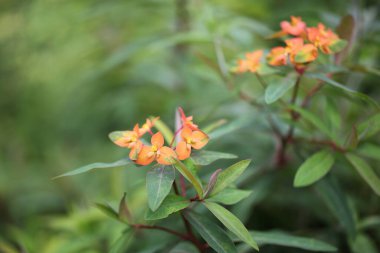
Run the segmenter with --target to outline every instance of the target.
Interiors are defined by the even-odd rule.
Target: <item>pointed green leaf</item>
[[[357,97],[373,105],[378,108],[379,108],[379,106],[377,102],[373,99],[365,94],[362,93],[354,90],[336,81],[331,79],[324,74],[322,73],[309,73],[305,74],[307,77],[323,81],[327,84],[331,85],[333,87],[337,88]]]
[[[379,76],[380,76],[380,70],[377,69],[369,66],[357,65],[352,65],[354,66],[350,66],[349,69],[353,71],[360,72],[367,74],[373,74]]]
[[[181,196],[177,195],[168,195],[157,210],[153,213],[149,208],[148,210],[145,217],[146,220],[155,220],[162,219],[167,217],[171,214],[179,211],[189,206],[191,202],[187,199]]]
[[[128,230],[124,231],[122,235],[113,243],[109,252],[110,253],[122,253],[126,252],[126,250],[132,238],[134,233],[132,229],[126,229]]]
[[[119,204],[119,211],[118,215],[120,220],[124,221],[130,224],[132,221],[131,213],[130,213],[126,200],[126,194],[125,192]]]
[[[101,211],[108,216],[118,221],[120,221],[119,215],[110,205],[106,204],[99,203],[95,203],[95,206]]]
[[[250,164],[251,160],[243,160],[236,163],[234,164],[223,171],[218,175],[217,181],[210,195],[212,196],[221,191],[233,183],[245,170],[248,166]]]
[[[132,164],[132,163],[129,159],[125,158],[123,159],[122,159],[112,163],[95,163],[84,166],[81,167],[74,170],[55,177],[52,179],[55,179],[68,176],[73,176],[79,174],[85,173],[95,169],[102,168],[107,168],[118,167],[130,164]]]
[[[357,127],[360,139],[366,139],[373,136],[374,135],[379,132],[380,132],[380,113],[377,113],[365,121],[359,124]]]
[[[333,165],[335,160],[333,156],[326,150],[322,150],[308,158],[300,167],[296,173],[293,185],[296,187],[303,187],[312,184],[320,179],[327,174]]]
[[[360,233],[355,239],[355,240],[350,243],[350,246],[353,253],[378,253],[378,248],[376,245],[376,244],[370,237],[363,233]]]
[[[217,178],[219,174],[220,172],[221,174],[222,169],[219,169],[217,170],[211,175],[206,189],[204,194],[204,198],[207,198],[214,188],[217,180]]]
[[[276,101],[286,94],[286,92],[292,88],[295,84],[296,79],[294,75],[290,75],[286,78],[277,78],[272,80],[269,84],[265,91],[265,103],[270,104]]]
[[[354,215],[352,211],[349,206],[347,198],[343,191],[340,187],[337,181],[332,176],[328,176],[316,183],[315,185],[317,191],[329,209],[332,213],[338,220],[350,238],[354,238],[356,234],[356,227],[355,222]]]
[[[222,159],[233,159],[237,158],[237,156],[232,154],[219,152],[211,151],[202,151],[195,153],[192,157],[193,159],[195,164],[198,165],[205,166],[210,164],[217,160]]]
[[[333,252],[337,251],[337,248],[325,242],[318,240],[310,238],[292,235],[281,231],[250,231],[251,235],[255,238],[259,245],[276,245],[286,247],[290,247],[302,249],[310,251],[329,252]]]
[[[380,228],[380,216],[369,216],[360,221],[358,225],[358,229],[362,230],[374,227],[376,227]]]
[[[348,160],[354,167],[357,171],[373,190],[376,194],[380,196],[380,179],[379,177],[366,161],[352,153],[348,153],[347,152],[346,157]]]
[[[209,136],[211,140],[214,140],[232,132],[247,126],[252,122],[252,119],[251,119],[247,117],[242,117],[229,123],[225,124],[219,128],[214,131],[210,132]]]
[[[168,252],[171,253],[199,253],[199,251],[192,243],[188,242],[180,242],[173,248]]]
[[[242,190],[234,188],[227,188],[209,198],[208,199],[208,200],[226,205],[231,205],[235,204],[248,197],[252,192],[253,191]]]
[[[218,120],[202,128],[203,132],[206,132],[204,133],[208,134],[213,131],[219,128],[228,122],[227,121],[226,119],[221,119],[219,120]]]
[[[257,245],[257,244],[248,231],[239,219],[234,215],[226,209],[218,204],[207,201],[203,202],[202,202],[215,216],[221,223],[225,226],[240,239],[258,251],[259,249]]]
[[[177,161],[174,165],[177,170],[193,185],[197,193],[200,198],[203,198],[203,189],[200,181],[197,176],[184,165],[181,161],[177,160]]]
[[[359,146],[359,147],[357,150],[357,151],[359,154],[369,158],[375,159],[380,161],[380,146],[373,144],[369,143],[365,143],[365,144]]]
[[[186,216],[190,223],[208,244],[212,248],[219,253],[235,253],[237,252],[234,244],[230,238],[225,232],[224,230],[210,220],[203,216],[192,212],[188,212]]]
[[[161,167],[156,167],[147,173],[146,179],[146,183],[148,199],[148,203],[149,207],[152,211],[156,211],[159,207],[165,198],[170,192],[173,183],[175,178],[175,173],[173,168],[168,166],[159,166]]]
[[[321,117],[316,115],[308,110],[306,110],[298,106],[289,106],[290,108],[291,109],[300,114],[302,117],[303,118],[308,121],[321,131],[324,134],[332,139],[333,139],[334,135],[335,134],[331,132],[328,127],[321,118]]]
[[[348,44],[349,43],[345,40],[341,39],[337,41],[330,46],[330,49],[333,53],[337,53],[343,50]]]
[[[165,141],[170,144],[174,137],[174,135],[172,131],[162,120],[159,119],[155,121],[154,127],[160,132],[161,132],[164,137]],[[155,119],[153,118],[155,117],[150,117],[151,120]]]

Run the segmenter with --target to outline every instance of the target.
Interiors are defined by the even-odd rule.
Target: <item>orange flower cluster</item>
[[[280,46],[272,48],[266,58],[268,64],[272,66],[280,66],[287,65],[289,62],[298,68],[303,66],[316,60],[318,56],[318,49],[325,54],[330,54],[335,53],[343,49],[346,45],[346,41],[340,39],[338,35],[334,33],[331,29],[327,29],[321,22],[315,27],[307,27],[306,23],[299,17],[292,16],[290,21],[282,21],[280,25],[282,30],[274,36],[291,36],[290,38],[285,40],[286,46]],[[237,73],[250,72],[260,72],[265,63],[261,61],[263,54],[263,49],[246,54],[245,58],[238,60],[237,66],[234,71]]]
[[[145,124],[140,128],[137,123],[132,131],[117,131],[110,133],[109,137],[118,146],[130,149],[129,158],[139,165],[148,165],[155,161],[160,164],[165,165],[169,165],[173,164],[178,160],[184,160],[190,157],[191,149],[201,149],[209,142],[209,136],[199,129],[197,125],[193,123],[193,117],[191,116],[187,117],[182,108],[178,108],[181,118],[181,125],[175,135],[180,135],[180,140],[175,147],[170,146],[166,146],[162,132],[153,133],[151,129],[159,118],[154,118],[153,120],[147,119]],[[152,135],[150,143],[152,145],[144,145],[141,139],[146,133],[150,133]]]

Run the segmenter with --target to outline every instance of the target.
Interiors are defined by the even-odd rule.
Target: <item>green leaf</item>
[[[126,229],[128,230],[124,231],[122,235],[113,243],[109,252],[110,253],[122,253],[126,252],[127,246],[128,248],[129,243],[132,238],[134,233],[132,229]]]
[[[258,251],[259,249],[257,245],[257,244],[248,231],[239,219],[226,209],[218,204],[207,201],[205,201],[201,203],[203,203],[215,216],[218,220],[240,239]]]
[[[219,253],[235,253],[237,252],[234,244],[230,238],[225,232],[224,230],[207,218],[201,215],[197,214],[193,212],[187,212],[186,216],[191,224],[195,229],[208,244],[212,248]]]
[[[199,251],[192,243],[186,242],[180,242],[173,248],[168,252],[171,253],[198,253]]]
[[[354,167],[357,171],[373,190],[376,194],[380,196],[380,180],[378,176],[375,172],[366,161],[352,153],[348,153],[345,155],[348,160]]]
[[[214,195],[211,198],[207,199],[213,202],[216,202],[227,205],[231,205],[235,204],[248,197],[252,192],[253,191],[242,190],[234,188],[227,188]]]
[[[210,132],[209,136],[211,140],[214,140],[220,137],[225,135],[242,128],[248,126],[252,121],[253,120],[247,117],[242,117],[222,126],[214,131]]]
[[[236,163],[234,164],[223,171],[218,175],[217,181],[210,195],[212,196],[221,191],[233,183],[245,170],[248,166],[250,164],[251,160],[243,160]]]
[[[83,166],[74,170],[58,176],[57,176],[52,179],[55,179],[68,176],[72,176],[88,172],[95,169],[102,168],[107,168],[118,167],[130,164],[132,164],[132,163],[128,158],[124,158],[122,159],[112,163],[95,163]]]
[[[169,144],[170,144],[174,137],[174,135],[172,131],[162,120],[159,119],[155,121],[154,127],[160,132],[161,132],[164,137],[165,141]],[[151,120],[155,119],[153,118],[155,117],[150,117]]]
[[[106,204],[99,203],[95,203],[95,206],[101,211],[108,216],[118,221],[120,221],[119,215],[110,205]]]
[[[338,251],[335,247],[325,242],[318,240],[306,237],[296,236],[280,231],[264,231],[266,232],[258,231],[250,231],[251,235],[255,238],[259,245],[276,245],[286,247],[290,247],[297,248],[305,250],[314,251],[329,252]]]
[[[375,159],[380,161],[380,146],[373,144],[369,143],[365,143],[365,144],[360,145],[358,149],[357,148],[357,152],[361,155],[365,156],[369,158]]]
[[[294,75],[290,75],[286,78],[281,77],[281,79],[277,78],[270,82],[268,86],[265,91],[265,101],[268,105],[276,101],[286,94],[286,92],[292,88],[295,84],[295,79],[296,79]]]
[[[217,129],[227,123],[227,120],[223,119],[219,119],[221,120],[218,120],[202,128],[203,132],[206,132],[204,133],[208,134],[213,131]]]
[[[330,50],[334,53],[337,53],[343,50],[348,44],[349,43],[345,40],[341,39],[339,40],[330,46]]]
[[[322,150],[308,158],[300,167],[296,173],[293,185],[296,187],[303,187],[312,184],[320,179],[326,175],[334,164],[334,157],[326,150]]]
[[[210,164],[217,160],[222,159],[233,159],[237,158],[237,156],[232,154],[219,152],[211,151],[202,151],[195,153],[192,157],[193,159],[195,164],[198,165],[205,166]]]
[[[358,229],[362,230],[374,227],[380,227],[380,216],[369,216],[360,221],[358,225]]]
[[[321,118],[321,117],[316,115],[309,111],[302,108],[301,107],[292,105],[293,106],[289,106],[290,108],[291,109],[300,114],[302,117],[303,118],[308,121],[321,131],[324,134],[332,139],[333,139],[334,135],[334,133],[330,132],[329,128],[328,127]]]
[[[329,209],[338,220],[343,227],[350,238],[354,238],[356,234],[356,227],[355,222],[354,215],[349,206],[348,201],[346,196],[335,179],[334,177],[328,176],[321,180],[315,185],[317,191]]]
[[[214,172],[210,177],[207,187],[204,194],[204,198],[207,198],[214,188],[217,180],[217,178],[219,174],[222,170],[223,169],[219,169],[215,171]]]
[[[360,233],[356,238],[350,245],[353,253],[378,253],[377,247],[375,243],[371,240],[372,239],[363,233]]]
[[[171,214],[179,211],[189,206],[191,202],[187,199],[181,196],[177,195],[168,195],[162,203],[160,207],[154,212],[152,212],[149,208],[148,210],[145,217],[146,220],[155,220],[162,219],[167,217]]]
[[[181,161],[177,160],[177,161],[174,165],[177,170],[193,185],[200,199],[201,198],[202,200],[203,196],[203,189],[200,181],[196,175],[184,165]]]
[[[327,77],[325,74],[321,73],[306,73],[305,75],[310,78],[311,78],[323,81],[328,84],[335,88],[337,88],[357,97],[369,103],[370,103],[376,107],[379,108],[379,106],[377,102],[370,97],[365,94],[359,92],[351,89],[348,87],[338,82]]]
[[[148,199],[148,203],[149,207],[152,211],[156,211],[159,207],[165,198],[170,192],[173,183],[175,178],[175,173],[173,168],[168,166],[160,166],[153,169],[147,173],[146,179],[146,183]]]
[[[380,131],[380,113],[377,113],[365,121],[359,124],[357,127],[359,134],[359,138],[362,140],[371,137]]]
[[[130,213],[126,200],[126,193],[124,193],[122,198],[119,204],[119,214],[118,212],[119,219],[130,224],[132,221],[131,213]]]
[[[367,74],[373,74],[379,76],[380,76],[380,70],[377,69],[372,67],[360,65],[353,65],[355,66],[350,66],[349,69],[353,71],[361,72]]]

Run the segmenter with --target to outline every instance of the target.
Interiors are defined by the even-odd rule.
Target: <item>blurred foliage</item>
[[[280,22],[292,15],[302,16],[308,23],[315,24],[320,20],[333,27],[337,26],[341,17],[350,12],[359,22],[358,38],[348,60],[351,65],[380,66],[380,28],[378,1],[312,0],[307,1],[285,0],[230,1],[172,0],[127,0],[102,1],[98,0],[1,0],[0,5],[0,149],[0,253],[39,252],[43,253],[106,252],[119,236],[124,227],[95,210],[94,203],[109,200],[114,207],[124,191],[128,193],[131,210],[142,214],[146,204],[145,181],[146,169],[115,169],[96,171],[84,176],[52,181],[51,178],[68,170],[92,162],[109,162],[122,158],[126,153],[112,144],[107,138],[108,132],[131,128],[134,122],[142,122],[146,115],[158,115],[167,121],[174,120],[173,113],[178,104],[193,112],[204,126],[222,118],[230,120],[245,118],[248,123],[242,128],[210,144],[210,149],[237,154],[241,157],[253,158],[255,165],[267,164],[274,149],[273,139],[264,120],[265,116],[238,98],[238,92],[228,90],[216,70],[218,60],[216,46],[220,45],[223,49],[226,62],[232,65],[241,53],[273,43],[264,39],[273,32]],[[241,185],[255,192],[233,210],[251,228],[264,230],[275,228],[322,238],[338,246],[341,252],[349,252],[350,245],[345,241],[334,217],[313,190],[293,189],[292,182],[295,170],[273,171],[262,176],[260,168],[255,166],[247,175],[252,181],[242,180]],[[351,211],[358,226],[374,215],[375,221],[362,227],[359,235],[351,243],[352,252],[376,252],[380,247],[380,232],[377,218],[380,211],[380,201],[353,171],[340,163],[333,172],[340,178],[339,183],[347,193]],[[354,72],[341,77],[342,81],[379,101],[380,95],[377,76]],[[175,238],[149,230],[147,236],[135,235],[138,240],[130,240],[130,252],[143,252],[139,240],[156,245],[157,252],[168,252],[175,244]],[[243,76],[236,78],[240,88],[257,98],[264,93],[255,79]],[[356,101],[351,111],[337,111],[343,116],[342,129],[350,129],[343,121],[360,118],[364,105]],[[263,248],[262,252],[304,252],[269,246]],[[317,103],[334,103],[335,90]],[[378,173],[380,163],[372,161]],[[302,158],[307,148],[298,151]],[[347,102],[343,102],[344,108],[352,105]]]

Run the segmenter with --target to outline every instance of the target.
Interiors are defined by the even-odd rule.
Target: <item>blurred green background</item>
[[[94,208],[93,202],[118,201],[124,191],[144,187],[144,171],[124,168],[101,170],[86,175],[56,180],[50,178],[76,167],[93,162],[111,162],[124,156],[126,152],[111,143],[107,136],[110,131],[130,128],[137,122],[142,123],[147,116],[155,115],[170,123],[176,106],[182,106],[203,126],[222,118],[230,119],[243,118],[254,119],[251,125],[222,139],[217,143],[211,142],[209,149],[233,153],[245,158],[252,158],[259,164],[273,149],[272,136],[263,134],[264,127],[254,109],[239,99],[236,93],[229,90],[213,67],[217,62],[218,44],[223,48],[226,62],[231,65],[242,52],[274,45],[264,38],[278,29],[278,23],[292,15],[302,16],[310,25],[322,21],[334,28],[342,16],[350,13],[362,20],[360,50],[354,58],[357,63],[379,66],[380,22],[378,18],[378,1],[314,0],[303,1],[283,0],[230,1],[226,0],[106,0],[0,0],[0,252],[105,252],[121,230],[118,224],[112,222]],[[375,78],[358,75],[356,79],[363,83],[362,87],[367,93],[379,94],[379,87],[374,85]],[[241,87],[256,96],[251,80],[240,78]],[[263,228],[276,227],[264,214],[261,223]],[[136,195],[134,205],[145,201],[143,196]]]

